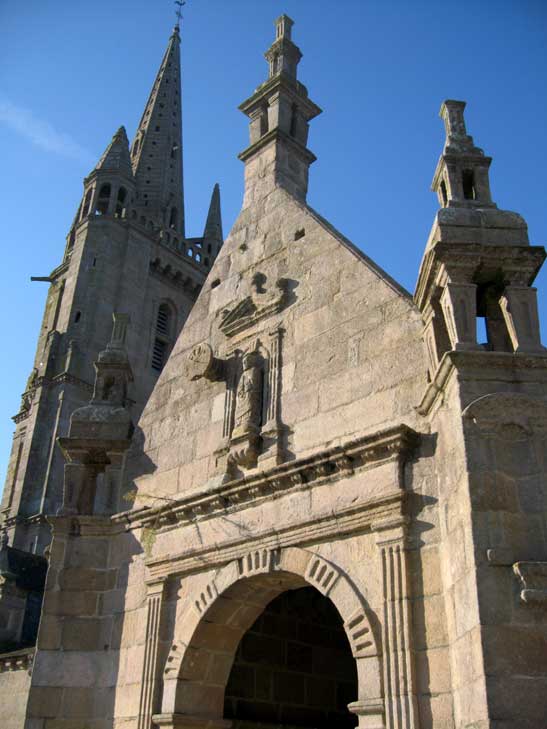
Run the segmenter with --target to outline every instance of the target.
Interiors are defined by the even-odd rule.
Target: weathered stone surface
[[[363,729],[542,729],[546,645],[547,359],[540,345],[531,284],[544,254],[528,244],[525,224],[518,215],[498,210],[490,197],[488,159],[466,132],[461,101],[447,100],[441,109],[448,137],[433,181],[442,206],[426,250],[414,299],[306,204],[308,169],[314,158],[307,146],[308,124],[320,111],[295,76],[301,53],[291,39],[292,20],[281,15],[268,59],[269,77],[241,107],[250,120],[250,145],[244,152],[245,194],[242,208],[141,415],[126,461],[122,489],[131,499],[127,513],[103,516],[100,509],[52,518],[54,534],[37,655],[29,691],[28,718],[41,727],[209,727],[280,725],[359,727]],[[476,342],[476,315],[487,318],[489,345]]]

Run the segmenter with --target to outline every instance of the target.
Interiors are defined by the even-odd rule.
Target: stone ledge
[[[444,388],[451,375],[455,372],[461,373],[466,370],[480,370],[484,372],[490,370],[498,370],[503,369],[509,372],[516,370],[529,370],[545,369],[547,378],[547,354],[529,354],[522,352],[495,352],[478,349],[469,351],[449,351],[444,354],[432,380],[428,385],[420,402],[416,409],[419,414],[423,416],[429,415],[438,398],[443,396]]]
[[[188,523],[254,505],[266,498],[289,491],[302,489],[325,482],[331,482],[367,467],[406,456],[418,445],[420,435],[405,424],[393,428],[353,440],[342,445],[331,447],[311,456],[299,459],[235,480],[221,484],[207,492],[184,497],[156,508],[145,508],[113,516],[114,521],[123,521],[138,525],[152,525],[156,528],[169,527],[181,523]],[[402,474],[399,474],[398,488],[402,488]]]
[[[0,673],[4,672],[20,670],[27,670],[30,672],[32,668],[36,648],[33,646],[8,653],[0,654]]]

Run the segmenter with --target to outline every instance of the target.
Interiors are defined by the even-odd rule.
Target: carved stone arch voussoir
[[[353,655],[356,660],[359,680],[359,702],[371,702],[378,711],[379,726],[383,726],[383,694],[380,638],[373,632],[369,616],[369,609],[363,596],[339,567],[315,553],[295,547],[272,549],[258,549],[232,561],[219,569],[208,583],[189,598],[189,608],[181,616],[174,641],[165,666],[162,715],[175,714],[203,715],[199,700],[193,698],[203,695],[211,696],[206,714],[208,719],[222,720],[223,693],[215,698],[213,694],[219,686],[218,674],[215,680],[215,687],[208,685],[213,660],[222,660],[225,655],[227,681],[234,653],[243,634],[273,598],[285,590],[310,585],[314,587],[331,600],[341,616]],[[190,692],[190,682],[194,688]]]
[[[534,432],[547,432],[547,403],[541,399],[518,393],[492,393],[480,397],[469,404],[464,410],[462,415],[465,426],[477,428],[484,433],[501,434],[508,432],[508,428],[512,428],[514,435],[530,435]]]

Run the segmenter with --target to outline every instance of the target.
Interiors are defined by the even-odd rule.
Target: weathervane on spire
[[[186,0],[174,0],[174,3],[177,7],[176,12],[176,16],[177,20],[176,25],[177,28],[180,28],[180,22],[183,16],[182,7],[186,4]]]

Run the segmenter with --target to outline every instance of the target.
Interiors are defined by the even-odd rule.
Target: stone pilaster
[[[544,351],[544,347],[541,345],[538,313],[537,306],[537,289],[532,287],[511,285],[506,287],[500,301],[501,307],[509,335],[514,351],[534,353]]]
[[[161,618],[165,589],[165,580],[148,584],[147,605],[146,640],[141,685],[138,725],[138,729],[151,729],[154,707],[157,698],[160,668],[158,664],[158,648]]]
[[[384,658],[384,686],[386,709],[386,729],[418,729],[418,717],[415,694],[410,603],[407,561],[406,526],[402,524],[379,533],[376,541],[381,553],[384,599],[383,632]]]
[[[441,296],[441,304],[444,314],[451,345],[454,350],[476,349],[478,347],[476,339],[476,285],[469,283],[448,283]]]

